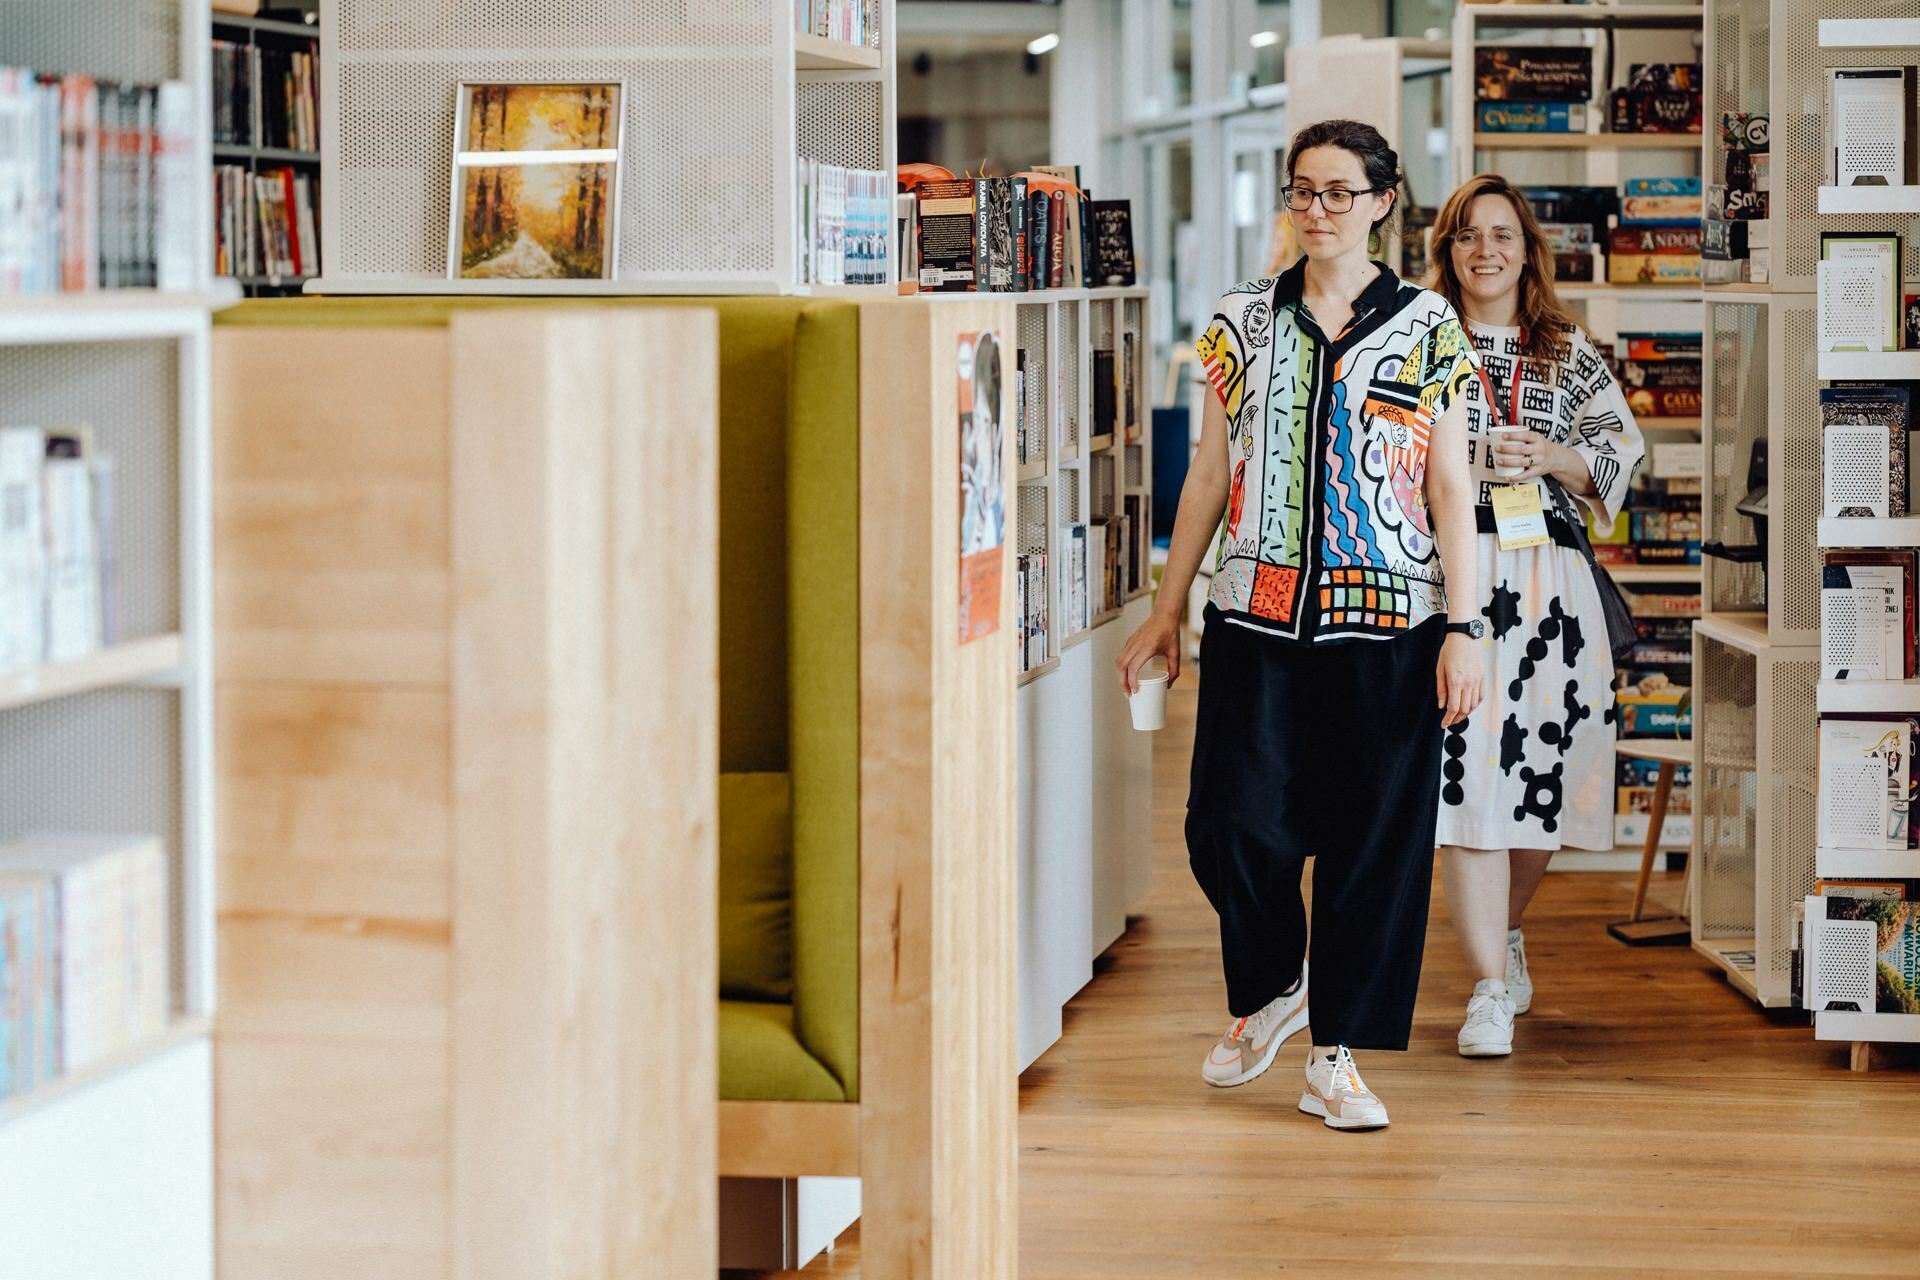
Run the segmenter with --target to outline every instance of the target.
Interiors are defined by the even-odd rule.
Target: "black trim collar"
[[[1385,263],[1374,259],[1374,265],[1379,268],[1379,273],[1355,300],[1354,311],[1357,317],[1363,310],[1378,311],[1391,307],[1397,296],[1401,283],[1395,272]],[[1303,297],[1305,268],[1308,260],[1304,257],[1278,276],[1275,283],[1274,304],[1276,310],[1284,306],[1297,306]]]

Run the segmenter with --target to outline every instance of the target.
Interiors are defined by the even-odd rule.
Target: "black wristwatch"
[[[1448,634],[1455,633],[1464,634],[1477,641],[1485,637],[1486,631],[1485,623],[1480,618],[1464,622],[1450,622],[1445,625],[1444,630]]]

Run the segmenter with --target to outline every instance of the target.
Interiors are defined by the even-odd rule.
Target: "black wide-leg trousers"
[[[1229,1010],[1235,1018],[1255,1013],[1294,982],[1311,947],[1309,1006],[1313,1043],[1364,1049],[1406,1049],[1419,980],[1429,904],[1441,769],[1441,714],[1436,704],[1435,671],[1445,620],[1435,618],[1399,638],[1308,646],[1269,637],[1222,620],[1209,605],[1202,643],[1198,716],[1186,830],[1192,870],[1219,916]],[[1301,889],[1303,861],[1314,858],[1311,933]]]

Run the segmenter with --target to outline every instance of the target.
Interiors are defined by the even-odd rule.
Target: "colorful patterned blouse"
[[[1392,638],[1445,610],[1443,576],[1425,502],[1424,485],[1430,428],[1465,385],[1478,380],[1474,355],[1454,311],[1439,294],[1403,282],[1386,266],[1355,302],[1354,316],[1338,336],[1326,337],[1301,301],[1305,260],[1278,277],[1241,284],[1226,293],[1197,349],[1229,419],[1230,492],[1209,600],[1229,622],[1302,643]]]

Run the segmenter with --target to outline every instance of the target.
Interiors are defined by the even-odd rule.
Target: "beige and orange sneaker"
[[[1383,1129],[1389,1122],[1386,1107],[1362,1081],[1349,1049],[1342,1044],[1333,1055],[1310,1054],[1306,1069],[1306,1086],[1299,1103],[1299,1109],[1308,1114],[1320,1116],[1328,1127],[1343,1130]]]
[[[1203,1065],[1203,1078],[1207,1084],[1222,1088],[1237,1086],[1255,1079],[1270,1066],[1284,1041],[1309,1024],[1306,971],[1303,965],[1301,978],[1292,992],[1278,997],[1253,1015],[1236,1019],[1227,1032],[1210,1051]]]

